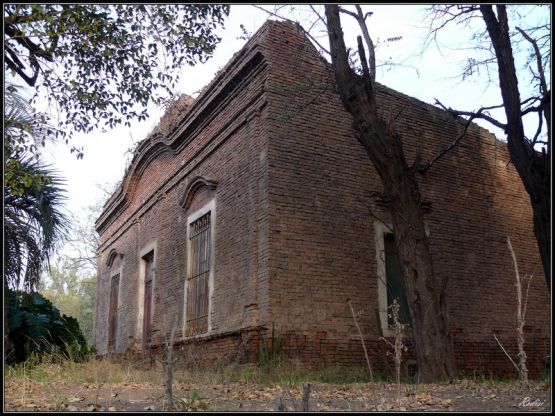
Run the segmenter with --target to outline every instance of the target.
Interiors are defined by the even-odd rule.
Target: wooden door
[[[152,293],[152,280],[145,283],[144,309],[143,335],[144,342],[150,342],[151,336],[151,315]]]
[[[153,251],[144,257],[145,265],[145,276],[144,299],[144,303],[143,330],[143,339],[145,343],[150,342],[151,338],[152,326],[152,292],[154,272],[154,258]]]
[[[119,290],[119,275],[114,275],[111,280],[110,300],[109,319],[108,349],[109,353],[114,349],[115,345],[117,330],[117,313]]]

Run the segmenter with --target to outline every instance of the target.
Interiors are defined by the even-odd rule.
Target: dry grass
[[[126,355],[115,360],[92,358],[85,362],[77,363],[55,353],[44,357],[40,361],[33,357],[17,366],[5,366],[5,379],[21,382],[33,382],[47,384],[95,384],[103,387],[111,384],[136,383],[154,385],[165,385],[165,369],[162,360],[154,360],[151,366],[149,358],[132,355]],[[235,383],[271,386],[276,385],[286,385],[298,387],[307,382],[340,385],[363,383],[372,383],[372,377],[367,368],[361,367],[354,368],[336,367],[329,367],[319,370],[312,369],[303,365],[298,359],[287,359],[279,355],[268,365],[263,367],[252,364],[238,364],[224,360],[204,366],[185,364],[176,365],[173,384],[199,384],[210,385]],[[393,374],[374,373],[373,384],[387,384],[396,382]],[[501,380],[474,378],[476,382],[497,384]],[[415,384],[411,381],[401,382],[407,386]],[[510,383],[516,380],[504,380]]]
[[[525,396],[545,402],[544,408],[549,405],[543,389],[551,382],[533,382],[534,391],[520,391],[516,380],[501,383],[494,380],[454,380],[450,383],[431,385],[403,383],[403,394],[399,400],[398,387],[393,377],[374,373],[374,383],[370,383],[369,370],[363,367],[355,369],[332,367],[317,371],[306,368],[297,360],[282,359],[276,359],[270,368],[226,363],[205,368],[178,366],[173,379],[175,390],[175,407],[179,410],[276,410],[281,404],[289,410],[301,411],[304,404],[309,402],[307,392],[303,401],[303,385],[311,384],[310,410],[367,410],[372,409],[391,410],[414,409],[418,410],[451,409],[463,400],[462,409],[478,410],[492,403],[493,396],[499,409],[512,410]],[[150,409],[167,410],[164,389],[164,369],[161,361],[155,361],[151,368],[150,361],[131,356],[121,357],[116,363],[106,359],[75,363],[58,356],[48,356],[40,362],[30,360],[20,365],[5,368],[5,397],[10,409],[57,410],[97,410],[108,409],[142,411]]]
[[[22,364],[6,367],[5,377],[41,383],[89,384],[128,383],[160,383],[162,379],[162,371],[154,371],[140,366],[130,359],[123,359],[118,362],[112,362],[106,358],[100,359],[92,358],[85,362],[78,363],[57,355],[50,355],[42,357],[41,363],[34,357]]]
[[[157,359],[151,367],[146,360],[140,361],[135,357],[124,357],[115,362],[106,359],[91,359],[87,362],[77,363],[58,357],[51,356],[43,358],[42,362],[29,360],[28,362],[15,366],[6,367],[5,372],[7,379],[47,384],[94,384],[101,387],[111,384],[134,383],[164,385],[165,372],[162,363]],[[359,369],[332,367],[317,371],[305,367],[297,360],[276,359],[270,368],[264,368],[254,365],[225,364],[202,368],[198,367],[194,368],[182,366],[176,368],[173,380],[174,384],[226,384],[231,383],[271,385],[282,385],[299,386],[306,382],[317,382],[342,385],[353,383],[365,383],[370,381],[370,376],[365,368]],[[388,377],[381,375],[380,380],[385,381]]]

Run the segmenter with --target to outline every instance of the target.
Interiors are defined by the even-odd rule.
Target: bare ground
[[[528,387],[523,387],[514,382],[507,383],[463,380],[445,384],[402,384],[399,392],[396,384],[355,383],[340,385],[334,384],[312,383],[309,404],[311,411],[479,411],[511,412],[522,411],[551,412],[551,384],[545,381],[532,381]],[[155,411],[168,410],[164,386],[160,384],[127,382],[101,385],[93,383],[67,384],[62,381],[51,383],[7,378],[4,390],[4,411],[11,411]],[[177,410],[212,411],[276,411],[281,397],[287,411],[298,411],[302,409],[301,386],[269,385],[254,383],[204,384],[184,383],[174,383],[174,394]]]

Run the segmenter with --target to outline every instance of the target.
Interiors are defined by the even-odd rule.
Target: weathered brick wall
[[[102,217],[100,270],[99,274],[95,341],[100,353],[106,353],[110,271],[104,260],[113,248],[123,255],[122,283],[120,292],[121,304],[119,311],[117,353],[134,346],[141,348],[142,339],[139,318],[139,306],[142,302],[139,291],[140,253],[148,244],[156,244],[153,317],[154,345],[161,343],[175,323],[181,328],[183,315],[185,278],[187,269],[186,246],[187,213],[180,203],[188,186],[195,177],[201,176],[218,182],[215,194],[216,208],[214,227],[216,231],[214,245],[215,266],[210,335],[241,329],[247,325],[256,325],[259,314],[267,302],[267,292],[265,284],[267,253],[266,189],[268,165],[265,148],[265,138],[261,132],[265,112],[262,92],[266,69],[257,63],[253,69],[259,73],[249,81],[235,77],[240,69],[227,65],[226,82],[246,82],[245,86],[233,91],[224,91],[227,85],[215,82],[210,89],[211,100],[201,99],[192,110],[193,114],[184,124],[180,140],[192,140],[181,149],[169,140],[150,146],[142,145],[124,182],[123,193],[126,197],[116,195],[111,198],[107,212],[121,200],[125,209],[111,218]],[[150,154],[160,148],[164,149],[155,158]],[[182,332],[177,330],[177,340],[183,339]],[[246,60],[254,56],[255,50]]]
[[[218,353],[239,348],[239,330],[260,325],[270,329],[274,323],[287,353],[315,365],[365,365],[361,344],[346,300],[350,299],[357,310],[374,366],[385,369],[388,365],[378,319],[378,283],[373,214],[387,222],[388,214],[372,197],[372,192],[381,190],[380,182],[364,151],[352,134],[350,116],[343,110],[326,65],[292,24],[274,22],[263,27],[247,44],[200,97],[180,129],[180,139],[141,147],[132,165],[130,178],[123,188],[128,197],[113,196],[106,211],[114,210],[113,222],[103,220],[96,328],[96,343],[101,353],[105,351],[110,272],[104,260],[112,248],[123,254],[121,304],[117,350],[122,351],[140,340],[138,329],[138,278],[141,249],[156,241],[157,255],[153,328],[157,330],[153,345],[160,345],[176,318],[182,320],[186,263],[186,213],[179,203],[192,179],[200,175],[217,181],[216,200],[215,280],[212,323],[207,349]],[[527,350],[533,367],[549,350],[549,300],[533,233],[529,200],[509,159],[505,145],[484,130],[473,125],[459,146],[437,163],[419,182],[424,199],[430,205],[426,217],[430,232],[435,272],[443,279],[447,278],[450,321],[460,368],[467,371],[505,371],[511,366],[491,335],[494,330],[507,349],[514,355],[515,300],[514,273],[505,238],[509,235],[518,258],[520,273],[535,272],[529,298]],[[426,161],[453,140],[460,131],[451,116],[427,104],[380,86],[378,93],[380,111],[384,116],[397,115],[395,123],[404,140],[407,160],[412,161],[418,147]],[[256,357],[257,343],[250,343],[249,359]],[[254,59],[258,51],[264,56],[264,62]],[[124,208],[117,214],[116,209],[119,200]],[[255,62],[247,71],[245,62]]]
[[[178,340],[174,345],[174,349],[175,355],[179,357],[178,366],[188,368],[212,368],[216,366],[224,366],[233,363],[245,364],[246,363],[252,363],[257,361],[260,342],[260,328],[243,328],[245,329],[228,332],[222,332],[205,338],[201,340],[189,339]],[[166,345],[157,344],[142,353],[152,357],[158,356],[163,354],[167,347]]]
[[[307,349],[315,360],[352,362],[358,335],[346,300],[350,299],[357,310],[362,310],[362,326],[369,339],[374,340],[381,334],[377,314],[377,277],[372,214],[387,221],[389,215],[371,197],[372,192],[381,190],[379,179],[363,149],[352,135],[351,122],[333,88],[328,70],[304,39],[296,35],[296,29],[286,24],[272,25],[274,37],[268,60],[272,62],[268,86],[272,128],[270,140],[270,247],[271,303],[273,319],[283,333],[293,331],[307,339]],[[511,369],[511,365],[491,335],[494,330],[504,345],[515,355],[516,295],[511,257],[505,239],[510,236],[522,273],[536,273],[530,291],[528,311],[530,362],[540,363],[547,353],[549,344],[549,299],[533,231],[530,201],[515,170],[510,163],[506,145],[484,130],[472,125],[460,144],[433,167],[420,181],[423,199],[431,204],[426,219],[430,232],[435,272],[443,279],[449,279],[448,294],[450,321],[461,369]],[[380,86],[378,94],[379,112],[385,117],[397,116],[395,126],[403,137],[407,160],[412,163],[417,147],[426,161],[457,138],[460,129],[451,116],[427,104]],[[320,332],[326,332],[325,342],[317,339]],[[364,362],[359,350],[358,362]]]

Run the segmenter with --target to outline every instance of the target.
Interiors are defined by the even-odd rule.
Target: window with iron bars
[[[193,222],[189,226],[189,248],[186,307],[186,335],[189,336],[207,332],[208,326],[209,286],[209,279],[211,263],[211,213],[210,211]]]

